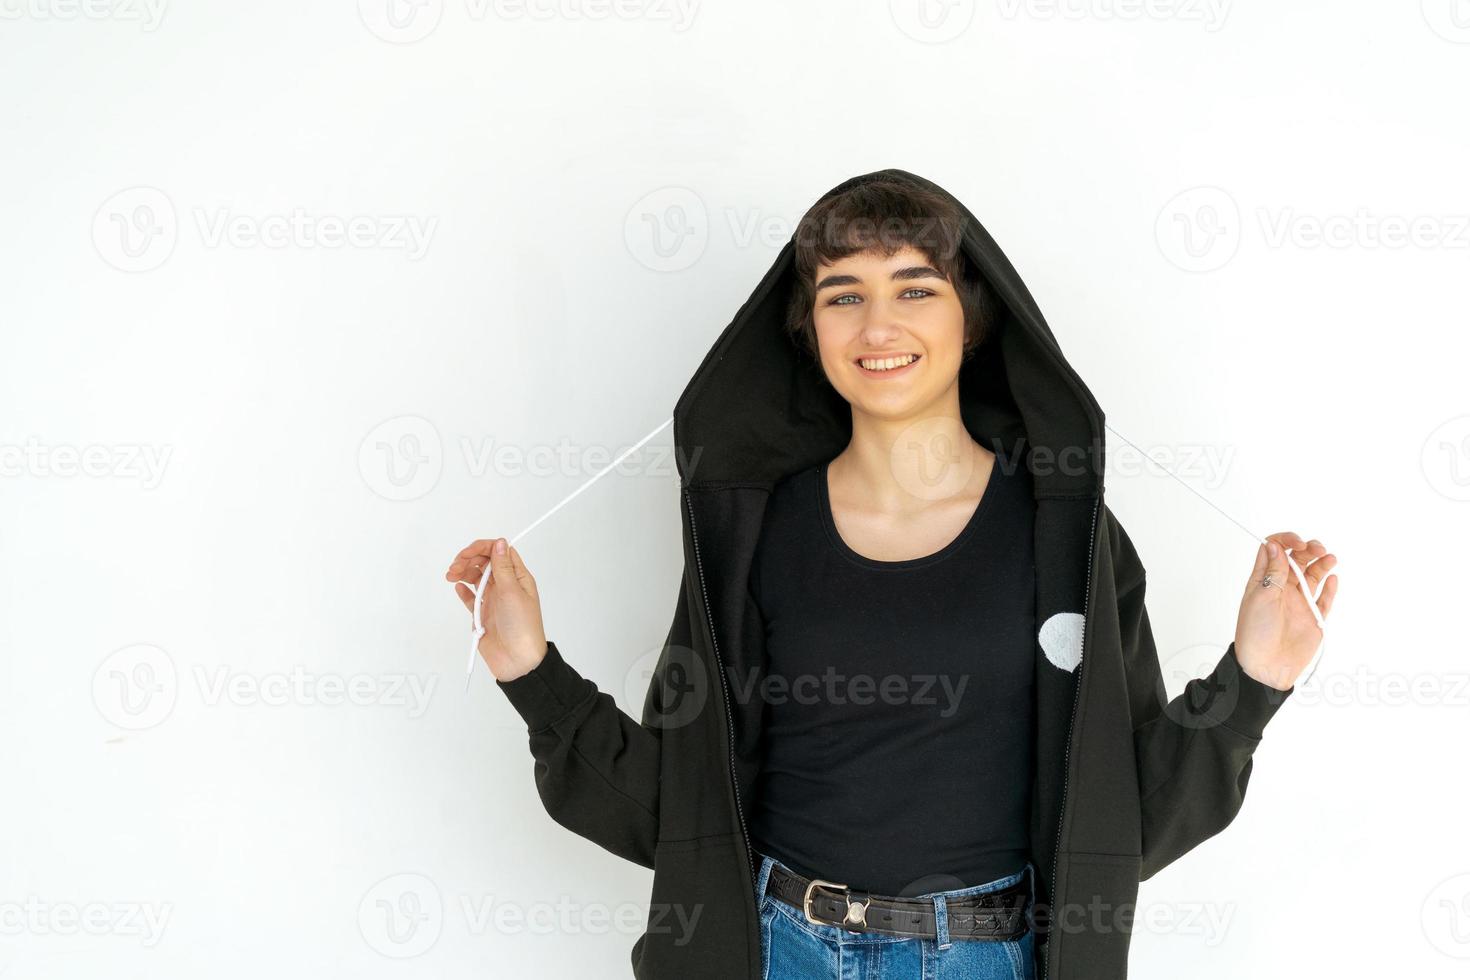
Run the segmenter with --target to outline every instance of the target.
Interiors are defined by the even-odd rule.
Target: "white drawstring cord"
[[[1317,601],[1328,579],[1338,573],[1336,568],[1329,570],[1319,582],[1316,595],[1311,594],[1303,571],[1290,556],[1291,549],[1285,549],[1286,560],[1298,580],[1299,589],[1307,601],[1309,608],[1323,635],[1309,664],[1310,669],[1294,683],[1299,684],[1306,683],[1314,673],[1324,648],[1326,623],[1317,605]],[[1132,442],[1105,423],[1106,428],[1138,451],[1141,456],[1160,468],[1260,543],[1267,544],[1267,539],[1253,532],[1201,494],[1191,486]]]
[[[477,583],[462,581],[451,584],[472,587],[476,596],[472,612],[473,628],[466,671],[465,690],[467,691],[473,675],[478,652],[478,642],[486,631],[482,619],[483,593],[492,576],[492,562],[488,556],[485,567]],[[570,494],[516,535],[508,540],[507,547],[512,546],[533,529],[577,496],[673,422],[671,417],[650,432],[606,467],[590,478]]]
[[[1315,595],[1310,592],[1306,578],[1302,570],[1290,556],[1290,549],[1286,549],[1285,556],[1288,565],[1296,575],[1300,591],[1306,599],[1309,608],[1323,634],[1309,664],[1310,669],[1301,677],[1293,684],[1305,684],[1314,673],[1322,651],[1325,640],[1326,624],[1317,603],[1328,579],[1337,573],[1336,568],[1328,571],[1319,582]]]
[[[1336,568],[1329,570],[1319,583],[1316,594],[1312,595],[1302,569],[1292,559],[1288,548],[1285,556],[1288,564],[1297,577],[1299,589],[1323,634],[1323,638],[1309,663],[1310,669],[1297,683],[1306,683],[1314,673],[1322,652],[1325,639],[1326,624],[1317,604],[1328,578],[1338,573]],[[478,583],[460,581],[452,584],[461,584],[474,589],[473,628],[466,671],[466,692],[472,678],[478,651],[478,642],[485,632],[482,622],[483,591],[491,578],[492,564],[488,558]],[[588,480],[548,511],[508,541],[508,546],[513,545],[533,529],[586,489],[674,421],[671,416],[606,467]],[[1257,535],[1205,497],[1167,468],[1140,450],[1141,455],[1160,468],[1260,543],[1266,543],[1266,539]],[[1139,448],[1110,425],[1105,427],[1135,449]]]

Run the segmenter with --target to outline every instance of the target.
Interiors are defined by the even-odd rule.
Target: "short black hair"
[[[793,237],[796,277],[789,296],[786,325],[794,340],[815,359],[819,358],[814,321],[816,269],[822,264],[831,264],[850,255],[874,249],[888,257],[905,247],[915,247],[956,289],[964,314],[965,329],[963,354],[966,358],[988,337],[999,307],[994,292],[960,247],[966,216],[954,202],[940,194],[889,179],[873,179],[819,201],[802,218]]]

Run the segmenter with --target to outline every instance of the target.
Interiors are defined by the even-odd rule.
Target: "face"
[[[907,247],[886,258],[878,251],[861,252],[817,269],[814,321],[821,364],[832,386],[859,412],[894,420],[922,414],[957,385],[964,340],[964,313],[956,288],[917,249]]]

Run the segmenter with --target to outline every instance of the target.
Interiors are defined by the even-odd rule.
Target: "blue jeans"
[[[757,850],[761,862],[755,889],[759,897],[763,980],[1034,980],[1033,936],[1030,930],[1017,940],[956,939],[948,935],[946,899],[993,892],[1020,881],[1023,875],[1031,874],[1031,899],[1034,903],[1034,866],[1030,865],[1011,875],[968,888],[926,893],[919,897],[934,900],[940,936],[934,939],[848,931],[841,927],[808,923],[802,911],[764,892],[773,865],[790,868]]]

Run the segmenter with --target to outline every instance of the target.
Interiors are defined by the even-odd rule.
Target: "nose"
[[[870,348],[879,348],[897,338],[903,332],[895,310],[881,301],[874,301],[867,306],[861,332],[861,341]]]

